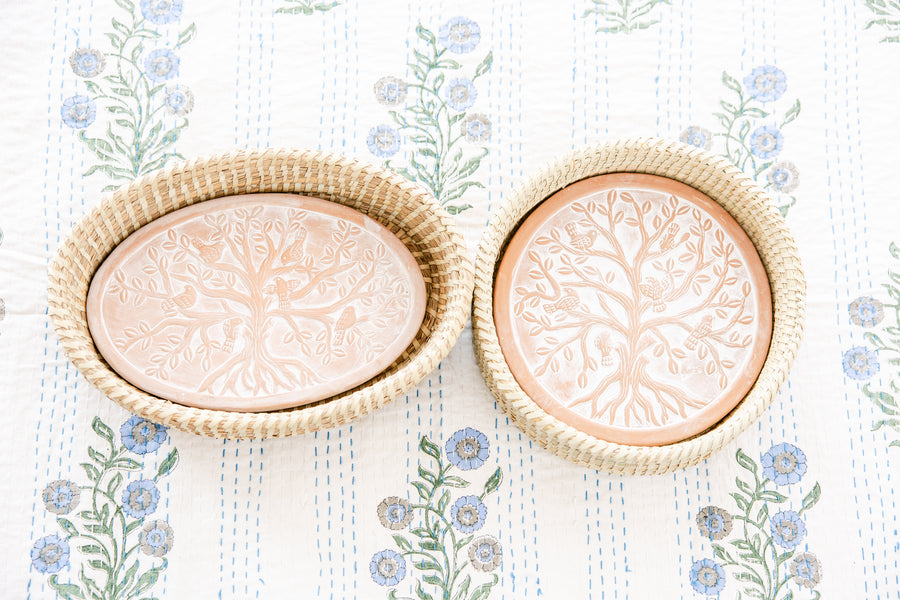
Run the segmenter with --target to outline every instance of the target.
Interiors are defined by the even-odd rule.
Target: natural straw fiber
[[[475,268],[473,322],[475,351],[485,380],[503,409],[530,437],[549,450],[572,462],[617,474],[661,474],[695,464],[722,448],[755,421],[772,402],[796,355],[802,337],[805,314],[806,283],[796,245],[781,215],[763,190],[727,160],[685,144],[659,139],[634,139],[577,150],[547,165],[515,190],[491,220],[481,242]],[[548,414],[523,391],[511,373],[499,346],[493,313],[493,291],[495,272],[507,243],[524,217],[539,203],[567,185],[592,176],[617,172],[645,173],[667,177],[692,186],[715,200],[734,217],[754,244],[767,271],[772,294],[774,317],[773,333],[767,359],[754,386],[730,415],[711,429],[691,439],[666,446],[629,446],[607,442],[582,432]]]
[[[426,192],[400,175],[376,166],[320,152],[272,149],[241,151],[189,161],[143,177],[107,196],[77,224],[51,263],[49,274],[49,313],[62,344],[73,364],[100,390],[123,407],[150,420],[196,434],[232,438],[259,438],[288,436],[340,425],[380,407],[411,389],[447,355],[464,328],[471,299],[473,277],[463,241],[447,212]],[[350,206],[386,226],[407,246],[421,268],[428,296],[425,318],[415,340],[405,353],[380,375],[353,390],[311,405],[270,413],[240,413],[190,408],[150,395],[132,386],[109,368],[95,348],[86,322],[85,302],[91,278],[105,257],[128,235],[149,222],[182,207],[223,196],[268,192],[298,193]]]

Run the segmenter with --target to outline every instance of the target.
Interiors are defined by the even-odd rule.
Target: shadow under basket
[[[474,349],[484,378],[496,399],[514,422],[543,447],[572,462],[616,474],[660,474],[694,465],[721,449],[756,420],[773,401],[797,353],[804,329],[806,284],[796,245],[782,216],[762,189],[726,159],[678,142],[656,139],[633,139],[585,148],[568,154],[548,164],[514,190],[497,213],[493,215],[481,242],[475,266],[475,285],[472,316]],[[756,381],[733,410],[712,427],[694,437],[666,445],[644,446],[615,443],[593,436],[549,414],[518,384],[505,358],[497,334],[494,311],[495,276],[505,248],[523,221],[539,203],[577,181],[612,173],[640,173],[670,178],[700,191],[724,208],[746,233],[763,263],[771,292],[773,327],[768,352]]]
[[[467,320],[474,280],[464,243],[448,213],[426,192],[401,176],[380,167],[323,152],[269,149],[240,151],[193,160],[146,175],[104,197],[99,204],[77,223],[50,263],[48,292],[49,314],[62,345],[74,366],[112,401],[149,420],[195,434],[221,438],[248,439],[289,436],[341,425],[380,407],[410,390],[435,368],[455,344]],[[108,366],[94,345],[84,311],[91,278],[105,258],[127,236],[153,220],[184,207],[219,197],[270,192],[292,193],[335,202],[357,210],[385,226],[406,245],[419,266],[425,282],[427,299],[424,319],[412,344],[387,369],[358,387],[312,404],[274,412],[232,412],[188,407],[149,394],[131,385]]]

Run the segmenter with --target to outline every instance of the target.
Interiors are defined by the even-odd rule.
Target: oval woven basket
[[[401,176],[380,167],[321,152],[271,149],[241,151],[189,161],[145,176],[107,196],[76,225],[51,262],[49,272],[49,313],[63,347],[74,365],[109,398],[129,410],[152,421],[200,435],[243,439],[288,436],[337,426],[380,407],[411,389],[447,355],[466,324],[471,299],[473,276],[465,246],[448,213],[422,189]],[[115,374],[97,352],[86,323],[85,302],[91,278],[103,260],[125,237],[152,220],[183,207],[222,196],[269,192],[297,193],[353,207],[384,225],[403,241],[421,268],[428,296],[425,317],[413,343],[388,369],[359,387],[314,404],[275,412],[240,413],[191,408],[145,393]]]
[[[762,189],[727,160],[683,143],[657,139],[635,139],[580,149],[551,162],[515,189],[499,211],[494,214],[482,239],[476,261],[473,307],[473,342],[481,371],[494,396],[514,422],[543,447],[572,462],[617,474],[658,474],[693,465],[719,450],[755,421],[772,402],[798,351],[804,327],[806,284],[796,245],[781,215]],[[757,381],[737,407],[714,427],[691,439],[664,446],[631,446],[607,442],[585,433],[548,414],[522,390],[512,374],[499,345],[493,312],[494,275],[504,250],[516,228],[535,206],[567,185],[589,177],[616,172],[644,173],[668,177],[696,188],[720,204],[741,225],[757,249],[767,273],[772,293],[774,317],[773,333],[767,357]]]

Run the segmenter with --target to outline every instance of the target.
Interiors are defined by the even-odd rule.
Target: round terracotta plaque
[[[692,437],[715,425],[739,403],[755,381],[766,357],[772,330],[772,309],[768,279],[755,248],[742,229],[720,205],[695,189],[668,178],[641,174],[619,173],[585,179],[561,190],[541,203],[516,231],[503,255],[495,281],[494,316],[501,349],[516,381],[549,414],[602,440],[629,445],[664,445]]]
[[[359,212],[335,203],[291,194],[252,194],[211,200],[172,212],[146,225],[122,241],[102,263],[91,283],[86,304],[89,329],[101,356],[126,380],[149,393],[188,406],[237,411],[272,410],[303,405],[346,391],[375,376],[397,359],[414,339],[425,313],[426,289],[418,264],[402,242],[383,226]]]

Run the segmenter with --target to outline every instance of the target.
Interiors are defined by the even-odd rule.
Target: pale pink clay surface
[[[256,194],[216,199],[181,209],[145,225],[117,246],[98,270],[90,286],[87,304],[88,323],[97,348],[113,369],[138,388],[172,401],[196,407],[240,411],[274,410],[318,401],[357,386],[387,368],[412,342],[422,322],[426,301],[425,283],[415,260],[396,235],[358,211],[327,201],[289,194]]]
[[[549,197],[528,217],[514,235],[502,259],[496,278],[494,302],[495,322],[504,356],[519,385],[547,412],[581,430],[611,442],[634,445],[664,445],[692,437],[713,426],[738,404],[756,380],[767,353],[772,329],[771,298],[767,277],[756,250],[742,229],[721,206],[693,188],[667,178],[638,174],[611,174],[578,182]]]

